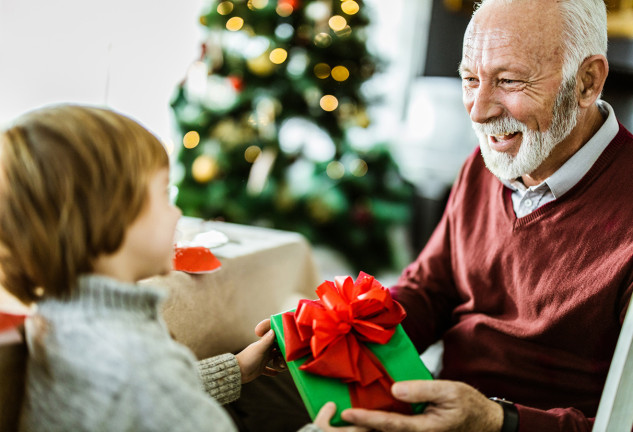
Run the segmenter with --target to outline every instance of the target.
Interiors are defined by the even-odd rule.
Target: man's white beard
[[[479,138],[481,152],[487,167],[497,178],[511,180],[533,172],[545,161],[557,144],[566,138],[576,126],[579,109],[575,92],[575,76],[563,83],[554,104],[552,123],[546,132],[533,131],[521,122],[511,117],[493,119],[485,123],[472,122],[472,126]],[[490,135],[501,135],[513,132],[521,132],[522,140],[519,150],[515,156],[493,150],[490,146],[488,140]]]

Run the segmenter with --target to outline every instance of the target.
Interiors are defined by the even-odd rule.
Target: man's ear
[[[609,69],[608,60],[602,55],[593,55],[584,60],[578,71],[578,103],[581,108],[586,108],[594,104],[600,95],[607,77]]]

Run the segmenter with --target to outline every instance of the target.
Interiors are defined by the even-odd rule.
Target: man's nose
[[[503,112],[503,107],[498,100],[494,87],[482,83],[477,89],[473,90],[467,103],[467,107],[471,121],[478,123],[485,123],[489,120],[501,116]]]

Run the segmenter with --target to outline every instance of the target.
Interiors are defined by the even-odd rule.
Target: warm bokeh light
[[[218,173],[219,169],[216,160],[212,157],[208,155],[199,155],[194,161],[192,165],[192,175],[195,181],[202,183],[206,183],[212,180]]]
[[[342,66],[337,66],[333,68],[331,72],[332,76],[335,80],[340,82],[344,81],[348,79],[350,74],[348,69],[346,67]]]
[[[330,46],[332,42],[332,37],[327,33],[323,32],[318,34],[314,37],[314,42],[316,46],[323,48]]]
[[[224,1],[220,3],[219,3],[217,7],[217,10],[218,14],[223,15],[227,15],[233,11],[234,6],[232,2],[228,1]]]
[[[183,137],[183,143],[184,147],[188,149],[192,149],[196,147],[198,145],[200,141],[200,136],[198,132],[196,131],[188,131]]]
[[[347,25],[347,20],[343,17],[339,15],[335,15],[330,18],[328,22],[330,28],[336,32],[343,30]]]
[[[249,70],[253,73],[259,76],[267,76],[271,74],[275,69],[275,65],[271,62],[270,57],[270,53],[264,51],[260,56],[253,58],[247,60],[246,63]]]
[[[320,105],[323,110],[328,112],[336,110],[338,106],[338,100],[335,96],[331,95],[324,95],[320,100]]]
[[[331,161],[327,166],[326,170],[326,174],[332,179],[337,180],[343,177],[345,173],[345,168],[343,164],[341,162],[337,161]]]
[[[242,28],[244,24],[244,20],[240,17],[232,17],[227,21],[226,26],[227,30],[232,31],[238,31]]]
[[[251,6],[256,9],[261,9],[265,8],[268,4],[268,0],[249,0],[249,5],[253,5]]]
[[[269,56],[271,62],[275,64],[281,64],[287,60],[288,54],[286,50],[282,48],[277,48],[272,50]]]
[[[246,161],[250,163],[253,163],[261,153],[261,148],[255,145],[250,145],[245,151],[244,156]]]
[[[351,162],[351,166],[350,169],[353,175],[357,177],[362,177],[366,175],[368,171],[368,165],[364,160],[360,159],[355,159],[355,160]]]
[[[330,72],[331,70],[329,65],[325,63],[319,63],[314,66],[314,73],[317,78],[321,79],[325,79],[329,77],[330,76]]]
[[[357,2],[352,0],[346,0],[341,4],[341,8],[343,12],[349,15],[353,15],[357,13],[358,12],[360,8]]]
[[[294,11],[293,6],[287,3],[281,3],[276,7],[276,11],[278,15],[282,17],[286,17],[290,16],[293,12]]]
[[[336,31],[336,35],[341,38],[348,37],[352,34],[352,28],[348,25],[349,26],[345,26],[342,30],[338,31]]]

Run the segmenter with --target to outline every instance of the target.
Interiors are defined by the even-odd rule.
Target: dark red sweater
[[[392,294],[404,305],[408,315],[403,325],[420,352],[438,339],[443,339],[445,348],[441,378],[466,382],[489,396],[503,397],[517,403],[520,417],[520,431],[590,431],[633,286],[633,136],[620,125],[619,133],[580,182],[560,198],[519,219],[514,214],[509,190],[487,170],[478,150],[467,160],[453,189],[443,218],[422,253],[403,273]]]

